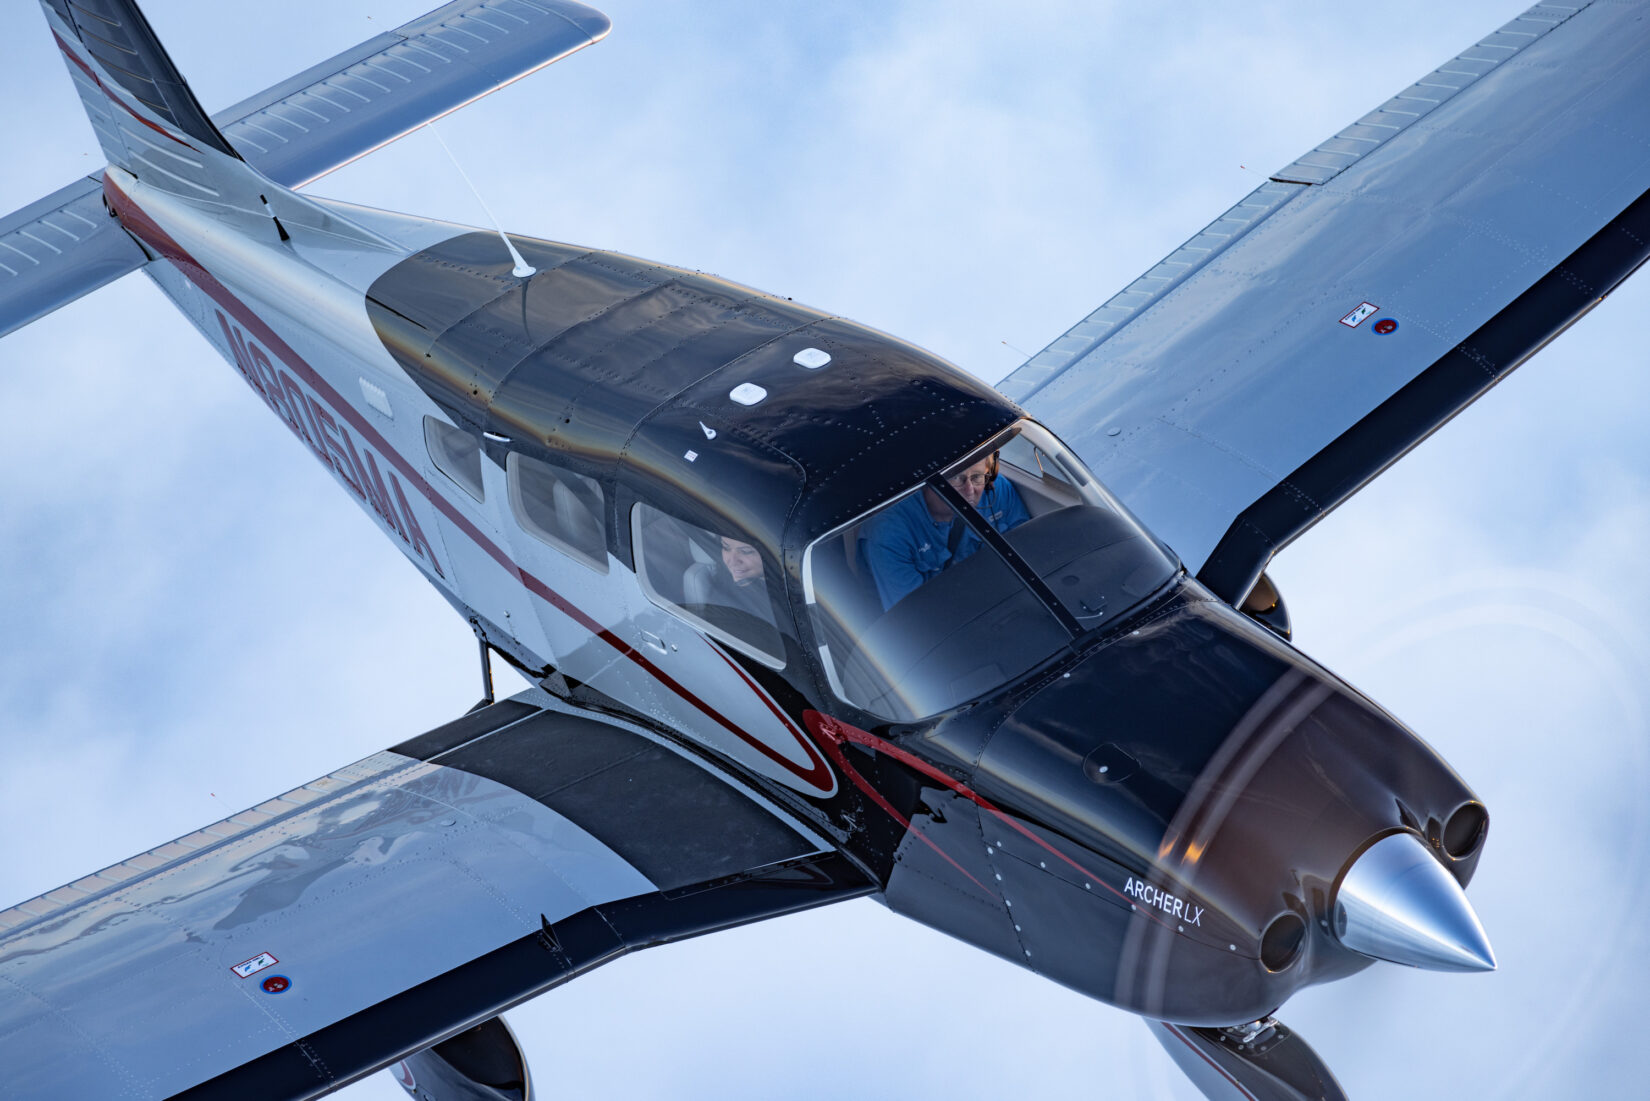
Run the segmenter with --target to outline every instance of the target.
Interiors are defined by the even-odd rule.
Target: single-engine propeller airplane
[[[1284,603],[1264,570],[1273,555],[1591,307],[1645,258],[1643,10],[1631,4],[1532,9],[1290,166],[992,390],[921,349],[843,319],[684,268],[482,230],[315,199],[294,189],[384,141],[606,34],[600,14],[560,0],[452,4],[213,117],[203,111],[133,5],[122,0],[46,0],[45,14],[110,164],[0,224],[0,241],[17,254],[0,306],[8,330],[141,267],[477,633],[535,686],[173,842],[0,912],[0,1052],[24,1096],[315,1096],[388,1065],[422,1098],[526,1096],[526,1069],[499,1012],[631,950],[862,895],[1073,989],[1147,1017],[1162,1044],[1210,1097],[1340,1097],[1329,1071],[1272,1012],[1296,991],[1386,961],[1441,970],[1487,970],[1495,958],[1464,891],[1484,848],[1489,814],[1462,778],[1394,718],[1294,647]]]

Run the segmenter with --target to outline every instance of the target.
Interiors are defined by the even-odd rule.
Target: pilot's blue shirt
[[[860,536],[861,550],[875,583],[882,606],[886,610],[955,561],[966,559],[981,547],[980,537],[971,529],[964,527],[954,555],[947,547],[953,521],[936,522],[929,513],[924,495],[920,490],[874,518]],[[1001,533],[1029,520],[1029,514],[1016,488],[1005,478],[999,476],[983,494],[975,508]]]

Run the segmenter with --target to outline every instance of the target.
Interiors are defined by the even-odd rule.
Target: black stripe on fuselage
[[[1308,460],[1236,517],[1199,573],[1197,578],[1226,601],[1236,604],[1255,583],[1271,556],[1460,412],[1588,310],[1650,257],[1650,193],[1646,193],[1489,321]]]
[[[300,1099],[320,1096],[496,1015],[529,998],[629,952],[868,894],[873,886],[839,853],[825,853],[682,891],[652,893],[586,909],[554,924],[550,940],[535,930],[487,954],[173,1096],[176,1101],[245,1101],[250,1098]]]

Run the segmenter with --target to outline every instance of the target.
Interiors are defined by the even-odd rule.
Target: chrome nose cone
[[[1487,971],[1496,969],[1495,957],[1483,929],[1459,884],[1414,834],[1400,833],[1386,836],[1364,851],[1347,871],[1337,891],[1333,907],[1335,932],[1342,945],[1371,957],[1431,970],[1448,971]]]

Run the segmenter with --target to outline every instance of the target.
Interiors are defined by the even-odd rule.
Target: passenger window
[[[427,415],[424,419],[426,447],[431,459],[436,467],[478,502],[484,500],[480,449],[478,440],[464,429],[450,425]]]
[[[599,484],[589,477],[553,466],[512,451],[507,458],[507,483],[511,506],[518,523],[527,533],[601,573],[608,571],[605,534],[603,494]]]
[[[741,533],[721,534],[683,521],[640,503],[633,512],[633,532],[638,578],[649,600],[696,627],[775,668],[784,667],[783,620],[779,614],[784,591],[770,554],[747,541]]]

